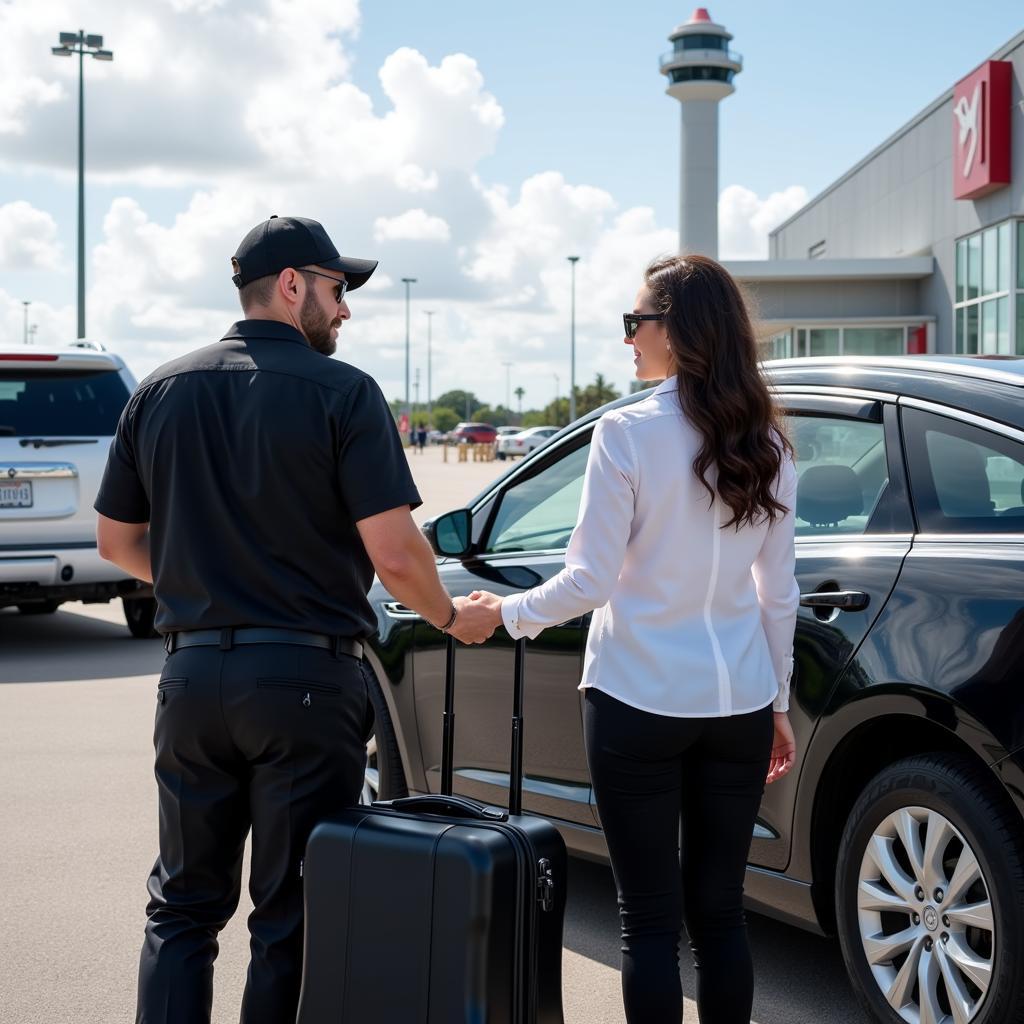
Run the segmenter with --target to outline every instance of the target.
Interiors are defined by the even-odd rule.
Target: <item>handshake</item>
[[[467,597],[454,597],[453,602],[457,613],[455,619],[448,632],[463,644],[482,643],[491,637],[496,628],[502,624],[501,605],[501,597],[485,591],[474,591]]]

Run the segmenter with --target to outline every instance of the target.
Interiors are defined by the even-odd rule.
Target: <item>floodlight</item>
[[[63,46],[73,45],[79,41],[79,33],[60,32],[59,37],[59,41]]]
[[[56,47],[52,47],[51,51],[53,55],[62,56],[72,56],[72,50],[65,46],[60,46]]]
[[[113,57],[112,51],[106,50],[98,50],[93,53],[93,57],[98,60],[107,61],[112,61]]]
[[[103,44],[103,39],[102,35],[87,35],[85,38],[85,45],[91,48],[100,48]]]

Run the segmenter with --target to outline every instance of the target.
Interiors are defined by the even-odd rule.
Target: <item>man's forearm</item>
[[[433,554],[426,541],[421,539],[410,547],[401,559],[396,559],[385,565],[376,566],[377,575],[382,583],[393,596],[403,604],[420,614],[430,623],[439,627],[447,623],[451,616],[452,604],[451,598],[439,579]]]
[[[149,532],[147,531],[135,544],[119,546],[115,551],[102,551],[100,555],[133,577],[148,583],[153,583],[153,576],[151,560]]]

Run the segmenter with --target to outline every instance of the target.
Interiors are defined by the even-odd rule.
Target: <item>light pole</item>
[[[554,373],[553,376],[555,380],[556,388],[554,406],[554,416],[556,421],[556,426],[561,424],[557,422],[559,415],[558,403],[560,391],[560,381],[558,373]]]
[[[29,341],[29,326],[28,319],[29,307],[31,304],[31,300],[23,300],[24,318],[23,341],[27,345]]]
[[[513,364],[512,362],[503,361],[502,364],[505,368],[506,372],[506,409],[511,413],[510,401],[511,397],[510,380],[510,370]]]
[[[579,260],[580,256],[568,256],[567,258],[571,265],[571,368],[569,402],[569,421],[574,422],[576,418],[575,375],[575,284],[576,264]]]
[[[32,344],[34,344],[37,331],[38,331],[38,323],[32,323],[29,328],[29,335]]]
[[[77,338],[85,338],[85,272],[84,153],[84,57],[87,53],[96,60],[113,61],[112,51],[102,49],[103,37],[99,35],[87,35],[82,29],[77,32],[59,32],[59,46],[50,48],[53,55],[70,58],[76,52],[80,57],[79,72],[78,164],[78,229],[77,234],[78,278],[78,319]]]
[[[405,336],[405,409],[407,416],[410,412],[410,285],[416,283],[417,279],[403,276],[402,281],[405,286],[405,323],[406,327]]]
[[[415,411],[419,404],[420,376],[420,368],[417,367],[415,371],[415,383],[414,381],[415,397],[413,411],[415,418]]]
[[[427,391],[428,421],[432,422],[432,392],[431,388],[432,380],[432,318],[435,311],[427,310],[425,314],[428,320],[428,349],[427,354],[428,358],[427,375]]]

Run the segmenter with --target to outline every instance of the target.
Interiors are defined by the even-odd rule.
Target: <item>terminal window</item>
[[[956,244],[956,277],[954,309],[954,350],[960,354],[1011,355],[1024,353],[1024,221],[1007,221],[959,239]]]

